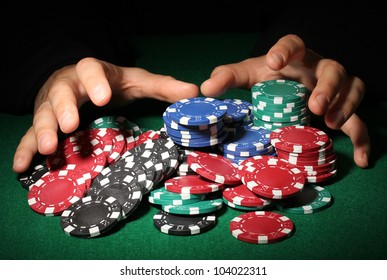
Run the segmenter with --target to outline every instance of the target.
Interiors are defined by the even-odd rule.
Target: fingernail
[[[282,56],[277,53],[272,53],[271,55],[271,59],[277,64],[280,66],[284,65],[283,64],[283,60]]]
[[[96,101],[98,102],[103,100],[104,99],[106,95],[106,91],[104,87],[99,85],[95,87],[94,86],[93,92],[92,94],[95,100]]]
[[[328,104],[328,102],[325,96],[323,95],[318,95],[315,99],[316,103],[320,106],[321,110],[325,111],[326,108]]]
[[[50,137],[46,134],[44,134],[40,137],[39,142],[39,150],[43,149],[42,148],[42,147],[49,146],[50,142]]]
[[[367,153],[364,153],[362,159],[365,164],[365,167],[368,167],[368,157]]]
[[[63,113],[60,119],[60,123],[62,127],[68,127],[70,122],[72,121],[72,117],[68,112],[64,112],[66,113]]]
[[[13,169],[19,169],[19,167],[22,167],[23,163],[22,158],[20,157],[16,157],[14,160],[13,165]]]
[[[339,111],[335,111],[332,115],[332,121],[334,121],[336,123],[337,127],[341,127],[344,123],[345,121],[345,117],[342,111],[338,110]]]

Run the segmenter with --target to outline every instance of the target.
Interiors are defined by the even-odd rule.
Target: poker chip
[[[226,188],[224,189],[222,194],[225,199],[235,204],[242,206],[247,206],[261,208],[265,207],[271,204],[271,200],[267,199],[265,199],[257,195],[253,192],[248,189],[245,184],[240,184],[240,185],[233,187]]]
[[[229,123],[233,123],[238,122],[243,120],[250,115],[251,111],[251,103],[240,99],[224,99],[222,100],[221,100],[227,108],[227,110],[226,114],[223,119],[224,122]]]
[[[204,199],[206,194],[200,194],[182,193],[178,193],[169,191],[164,187],[159,188],[151,191],[149,196],[153,198],[153,199],[166,200],[202,200]]]
[[[63,170],[59,170],[57,171],[51,171],[32,185],[28,193],[28,203],[32,210],[40,214],[48,216],[60,215],[65,210],[77,201],[84,197],[86,190],[86,183],[81,173],[75,179],[67,175],[71,171]]]
[[[83,142],[81,145],[75,144],[66,146],[62,149],[58,149],[54,154],[48,156],[46,160],[47,167],[52,170],[60,169],[70,164],[74,164],[86,170],[91,174],[93,178],[98,175],[101,171],[108,163],[106,155],[102,149],[97,145],[93,145],[93,143],[89,143],[87,144]]]
[[[302,84],[294,81],[281,79],[276,79],[274,80],[269,80],[261,82],[256,84],[251,88],[252,98],[255,99],[259,96],[259,99],[268,102],[275,104],[283,104],[289,102],[295,102],[303,100],[307,98],[308,89]]]
[[[303,188],[305,184],[305,178],[300,170],[282,161],[275,157],[263,155],[260,159],[255,161],[253,166],[244,170],[243,176],[243,180],[248,189],[257,194],[263,197],[271,199],[282,199],[290,197],[300,192]]]
[[[173,130],[180,131],[182,134],[187,133],[204,133],[212,130],[216,130],[218,131],[223,127],[223,123],[221,121],[210,124],[196,125],[186,125],[178,123],[169,118],[167,114],[167,109],[165,112],[164,110],[162,117],[165,125],[164,126],[162,132],[164,132],[168,135],[166,132],[166,128]]]
[[[268,211],[256,211],[252,212],[244,213],[234,218],[230,222],[230,231],[233,236],[239,240],[250,243],[259,244],[267,244],[277,242],[285,239],[291,235],[294,229],[294,224],[289,218],[281,214]]]
[[[35,166],[34,167],[32,171],[30,170],[22,174],[18,177],[19,181],[24,189],[29,190],[33,184],[37,182],[40,178],[46,174],[49,170],[46,164],[39,164]]]
[[[254,211],[261,210],[265,207],[259,207],[247,206],[243,206],[235,204],[232,202],[228,200],[224,197],[222,199],[224,204],[225,204],[229,207],[237,210],[244,211]]]
[[[219,199],[208,200],[204,200],[188,204],[178,205],[162,205],[162,209],[166,212],[174,214],[187,215],[195,215],[211,213],[216,211],[222,208],[223,203],[221,198],[217,198]]]
[[[165,189],[169,191],[178,193],[183,194],[205,194],[215,192],[224,188],[226,186],[223,184],[217,183],[207,179],[197,174],[196,175],[178,176],[169,179],[164,182]]]
[[[142,132],[135,141],[135,146],[136,146],[140,145],[148,140],[153,140],[161,138],[157,131],[153,130],[148,130],[143,132]]]
[[[166,109],[166,113],[169,118],[174,121],[180,124],[187,125],[206,125],[216,123],[223,119],[227,112],[227,107],[220,101],[213,98],[203,97],[196,97],[192,98],[184,99],[172,104]]]
[[[185,205],[195,203],[200,201],[204,199],[204,196],[202,197],[187,199],[161,199],[155,198],[152,196],[148,196],[148,200],[150,203],[159,205],[164,206],[170,206]]]
[[[100,196],[86,196],[74,204],[62,213],[60,220],[61,227],[66,234],[70,236],[85,238],[92,238],[106,233],[116,225],[121,218],[121,214],[122,212],[120,203],[114,197]]]
[[[262,127],[252,126],[248,127],[243,127],[236,130],[236,135],[231,139],[222,143],[221,146],[223,150],[234,154],[237,152],[236,155],[242,155],[245,153],[248,155],[255,155],[258,153],[254,153],[265,149],[271,146],[270,139],[270,132]]]
[[[138,185],[141,187],[143,194],[146,194],[154,188],[156,183],[154,179],[156,172],[160,172],[162,170],[160,166],[160,164],[154,165],[152,165],[152,162],[149,162],[151,168],[146,168],[144,164],[132,161],[120,161],[116,163],[117,167],[117,168],[126,169],[133,173]]]
[[[272,145],[277,149],[293,153],[299,153],[311,151],[315,151],[325,146],[329,142],[329,138],[327,134],[323,131],[319,129],[313,127],[307,126],[289,126],[285,127],[279,128],[271,132],[270,137]]]
[[[217,219],[215,215],[202,215],[192,216],[176,215],[160,210],[153,217],[154,226],[161,232],[165,234],[183,236],[187,236],[200,234],[208,231],[216,225]]]
[[[311,117],[311,114],[307,104],[309,93],[308,89],[301,83],[294,81],[282,79],[275,79],[259,82],[251,87],[253,124],[256,126],[260,126],[271,131],[283,127],[298,125],[309,125]]]
[[[111,172],[108,172],[106,175],[102,173],[96,177],[96,178],[93,182],[91,187],[87,194],[90,196],[111,196],[115,198],[120,203],[122,210],[122,219],[127,218],[130,214],[134,212],[140,204],[142,200],[143,194],[141,186],[138,183],[134,174],[131,170],[127,169],[119,168],[119,164],[117,169],[115,165],[111,168]]]
[[[212,181],[223,184],[231,185],[235,185],[241,183],[240,178],[238,172],[238,166],[230,160],[223,156],[213,153],[207,153],[196,151],[188,155],[187,162],[191,169],[200,175]]]
[[[287,213],[304,214],[310,214],[322,211],[331,205],[332,200],[332,196],[330,192],[326,189],[320,186],[316,185],[308,184],[300,193],[295,196],[290,198],[277,201],[275,205],[279,210]]]

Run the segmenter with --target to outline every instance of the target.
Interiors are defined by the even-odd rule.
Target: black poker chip
[[[88,195],[93,196],[103,195],[104,196],[111,196],[117,199],[121,206],[122,210],[122,219],[127,218],[130,214],[134,212],[140,204],[143,196],[142,189],[138,184],[137,175],[132,171],[128,169],[123,169],[116,165],[109,168],[110,172],[102,173],[97,176],[99,180],[94,180],[92,186],[88,192]]]
[[[196,216],[188,215],[179,215],[171,214],[160,209],[153,217],[154,226],[161,232],[166,234],[173,235],[186,236],[195,235],[206,232],[213,228],[216,224],[217,219],[215,215],[194,215]]]
[[[45,174],[49,171],[47,165],[43,164],[39,164],[35,166],[34,166],[32,170],[29,170],[19,176],[19,181],[24,189],[29,190],[30,187],[40,179]]]
[[[115,226],[121,218],[122,212],[121,206],[117,199],[111,196],[86,196],[76,202],[62,213],[60,220],[61,227],[66,234],[70,236],[84,238],[90,238],[99,236],[105,234]]]

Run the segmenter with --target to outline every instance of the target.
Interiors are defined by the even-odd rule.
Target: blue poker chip
[[[183,99],[171,105],[166,109],[166,113],[167,117],[173,121],[183,125],[206,125],[216,123],[222,121],[227,112],[227,106],[221,101],[213,98],[203,97],[197,97],[193,98]]]
[[[241,153],[236,152],[222,151],[222,148],[219,149],[223,152],[223,154],[224,156],[230,159],[233,159],[240,160],[244,158],[245,159],[249,157],[251,157],[259,155],[271,155],[276,152],[273,146],[269,146],[268,148],[258,151],[253,151],[255,152],[250,151],[244,152],[239,152]]]
[[[165,126],[172,129],[182,131],[205,131],[211,129],[213,129],[213,127],[217,127],[219,129],[224,126],[222,122],[218,122],[213,124],[195,125],[183,125],[176,122],[170,119],[167,114],[167,110],[166,112],[165,110],[162,116]]]
[[[218,145],[220,144],[227,139],[228,135],[227,131],[224,130],[223,132],[218,135],[207,137],[198,138],[192,139],[184,139],[176,137],[173,137],[171,134],[170,137],[173,142],[184,147],[191,147],[193,148],[206,147]]]
[[[251,113],[252,105],[250,102],[239,99],[223,99],[225,100],[221,100],[227,107],[227,112],[223,120],[226,123],[231,123],[240,122],[247,118]]]
[[[221,148],[224,152],[228,152],[234,154],[244,152],[248,152],[252,153],[263,150],[267,148],[271,145],[270,140],[270,131],[262,127],[256,126],[248,126],[242,127],[237,129],[235,136],[230,140],[223,142]]]
[[[169,126],[164,125],[165,130],[168,135],[174,137],[184,139],[193,139],[209,137],[214,136],[221,134],[224,130],[225,129],[221,126],[219,129],[217,126],[213,126],[210,128],[212,129],[196,131],[198,130],[186,131],[182,131],[173,129],[168,127]]]

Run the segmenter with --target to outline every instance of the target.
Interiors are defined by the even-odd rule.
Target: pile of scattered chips
[[[288,213],[311,214],[327,208],[331,202],[331,196],[328,190],[313,184],[328,181],[336,174],[336,157],[331,139],[321,130],[308,126],[310,115],[307,108],[307,89],[302,85],[288,80],[273,80],[257,84],[252,87],[253,104],[237,99],[218,100],[211,98],[199,97],[181,100],[169,106],[163,114],[164,126],[157,131],[142,129],[123,116],[107,116],[93,121],[87,129],[75,132],[59,143],[58,150],[19,180],[28,191],[28,203],[35,212],[48,216],[60,216],[60,223],[64,232],[71,236],[89,238],[105,234],[121,221],[126,220],[145,200],[159,210],[153,217],[154,227],[163,233],[173,235],[193,235],[206,232],[216,225],[218,212],[224,205],[245,212],[230,221],[230,234],[240,240],[256,244],[271,243],[282,240],[292,234],[295,225],[290,219],[274,210]]]

